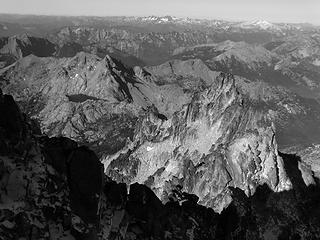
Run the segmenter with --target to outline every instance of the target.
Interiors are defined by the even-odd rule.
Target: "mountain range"
[[[320,75],[320,29],[316,26],[305,24],[270,23],[266,21],[236,22],[155,16],[145,17],[68,17],[0,15],[0,84],[0,139],[1,205],[0,234],[5,239],[156,239],[316,239],[320,237],[318,222],[320,207],[317,200],[320,196],[319,183],[320,105],[319,99]]]

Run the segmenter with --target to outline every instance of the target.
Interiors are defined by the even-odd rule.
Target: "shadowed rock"
[[[71,152],[68,158],[68,179],[70,190],[70,195],[71,207],[74,213],[81,217],[85,222],[90,223],[98,223],[97,211],[98,213],[98,200],[102,189],[103,175],[103,168],[98,158],[94,152],[85,147],[79,147]]]
[[[22,144],[25,138],[26,130],[26,125],[24,122],[24,118],[12,96],[10,95],[3,94],[0,88],[0,142],[1,140],[0,153],[1,155],[5,155],[15,149],[16,151],[19,143]]]

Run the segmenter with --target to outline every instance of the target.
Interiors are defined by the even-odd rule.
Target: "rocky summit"
[[[277,151],[274,129],[271,123],[258,111],[251,106],[248,100],[238,90],[235,85],[235,80],[232,75],[221,74],[215,80],[211,86],[201,91],[194,93],[190,102],[186,104],[169,119],[164,119],[151,112],[142,119],[133,139],[132,147],[116,155],[102,160],[107,170],[107,174],[121,181],[143,183],[151,187],[160,199],[167,201],[172,187],[181,186],[183,191],[197,195],[199,199],[199,203],[219,211],[231,201],[228,189],[229,186],[237,187],[241,189],[249,196],[253,194],[257,186],[266,183],[275,191],[281,191],[290,189],[291,185],[283,167],[283,162]]]

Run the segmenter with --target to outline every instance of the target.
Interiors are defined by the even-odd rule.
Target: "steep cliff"
[[[145,184],[151,187],[158,197],[165,201],[169,198],[171,189],[180,186],[186,192],[199,196],[199,203],[219,211],[231,201],[230,194],[228,190],[229,186],[237,187],[245,191],[248,196],[253,194],[257,186],[267,183],[273,191],[281,191],[290,189],[291,184],[285,173],[282,160],[278,155],[274,129],[273,125],[264,114],[255,108],[247,97],[239,92],[235,85],[235,80],[231,74],[221,74],[213,82],[211,86],[193,94],[190,102],[186,104],[169,119],[164,119],[158,116],[151,111],[142,119],[137,128],[132,143],[119,154],[106,156],[102,158],[107,174],[120,181],[130,183],[137,182]]]
[[[23,34],[19,35],[15,35],[13,36],[0,38],[0,67],[4,67],[11,64],[17,60],[21,58],[30,54],[33,54],[40,57],[46,57],[51,56],[55,53],[56,49],[55,44],[44,38],[35,37],[27,34]]]

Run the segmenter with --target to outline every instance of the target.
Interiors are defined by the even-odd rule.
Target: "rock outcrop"
[[[25,237],[32,239],[49,238],[51,233],[57,236],[62,233],[58,231],[65,225],[64,219],[65,215],[70,211],[66,193],[68,189],[64,180],[55,174],[55,170],[50,166],[46,164],[42,156],[40,148],[38,144],[31,133],[31,129],[11,96],[1,94],[0,101],[1,123],[0,121],[1,135],[0,168],[1,196],[0,204],[1,208],[1,221],[0,234],[2,239],[17,239]],[[66,229],[65,233],[70,236],[70,232]]]
[[[161,119],[152,112],[146,114],[135,133],[132,147],[118,156],[107,156],[102,161],[105,165],[108,174],[119,181],[130,183],[137,182],[146,184],[152,188],[159,198],[166,202],[172,188],[179,186],[186,192],[197,195],[199,199],[199,203],[219,211],[231,201],[228,186],[237,187],[245,191],[248,196],[253,194],[257,186],[266,183],[275,191],[281,191],[290,189],[291,185],[283,167],[283,163],[277,152],[277,145],[275,139],[274,127],[263,114],[250,105],[250,100],[240,93],[235,85],[235,81],[232,75],[222,74],[216,78],[211,87],[195,93],[192,98],[190,103],[186,104],[169,119]]]

